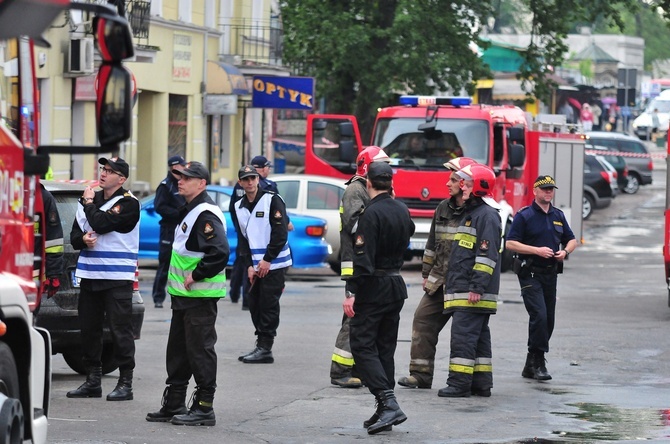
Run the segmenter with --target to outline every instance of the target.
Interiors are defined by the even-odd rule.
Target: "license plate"
[[[410,249],[413,250],[423,250],[425,249],[426,241],[411,241],[410,244]]]
[[[79,288],[80,286],[80,278],[78,278],[75,276],[75,272],[74,270],[70,272],[71,276],[71,286],[74,288]]]

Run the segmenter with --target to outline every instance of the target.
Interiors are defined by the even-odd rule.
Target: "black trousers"
[[[82,348],[84,361],[87,367],[101,367],[101,360],[103,344],[103,326],[106,320],[109,326],[113,341],[115,359],[121,371],[135,369],[135,345],[131,319],[132,315],[132,281],[113,288],[102,290],[93,290],[84,283],[81,287],[78,304],[78,311],[80,323]]]
[[[395,373],[394,356],[397,344],[400,314],[405,299],[384,304],[362,304],[354,303],[355,316],[351,318],[350,327],[350,344],[357,370],[371,392],[376,395],[384,390],[394,389],[395,383],[394,375]]]
[[[547,274],[538,274],[536,273],[531,276],[523,278],[519,277],[521,292],[525,307],[529,315],[528,340],[528,351],[533,352],[549,352],[549,341],[553,333],[555,322],[556,298],[557,276],[555,273]]]
[[[160,225],[160,238],[158,260],[158,264],[152,290],[152,296],[154,303],[163,303],[166,298],[166,289],[168,272],[171,258],[172,246],[174,239],[174,231],[175,227]]]
[[[217,335],[215,327],[218,310],[217,303],[219,299],[211,298],[204,298],[202,304],[191,308],[177,310],[173,310],[167,346],[166,361],[167,376],[166,385],[187,386],[192,375],[197,387],[212,395],[216,388],[217,358],[215,347],[217,340]]]
[[[232,302],[238,302],[241,295],[243,301],[243,305],[248,305],[246,300],[249,290],[250,284],[247,272],[248,267],[246,265],[245,261],[240,259],[238,254],[235,260],[232,269],[230,279],[230,292],[229,297]]]
[[[263,278],[256,277],[256,280],[249,292],[249,309],[255,330],[255,334],[260,338],[275,338],[280,319],[280,306],[279,302],[285,285],[285,275],[287,268],[272,270]]]

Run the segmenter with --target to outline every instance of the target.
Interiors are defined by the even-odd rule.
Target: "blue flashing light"
[[[453,97],[449,96],[447,97],[425,96],[401,96],[399,100],[400,105],[419,106],[438,105],[467,106],[472,104],[472,99],[469,97]]]
[[[24,116],[28,116],[29,114],[29,110],[27,106],[23,106],[19,109],[21,109],[21,115]]]

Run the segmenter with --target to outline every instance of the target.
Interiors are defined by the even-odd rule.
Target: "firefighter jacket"
[[[466,311],[493,314],[497,311],[497,296],[499,291],[500,273],[499,251],[501,242],[501,219],[497,210],[484,203],[481,198],[474,197],[466,201],[464,214],[455,236],[449,261],[449,272],[446,279],[444,310],[446,314],[456,311]],[[469,303],[468,298],[470,291],[481,295],[480,301],[474,304]]]
[[[44,208],[45,228],[45,274],[46,278],[59,277],[64,273],[64,263],[63,259],[64,247],[63,231],[60,218],[55,199],[52,194],[45,189],[40,183]],[[40,228],[36,226],[36,231]]]
[[[169,269],[167,290],[170,295],[191,298],[225,298],[226,292],[225,267],[228,261],[229,253],[229,247],[226,236],[226,226],[224,216],[220,209],[204,191],[190,202],[186,207],[187,212],[175,230],[175,235]],[[188,290],[184,286],[184,281],[190,272],[195,282]]]
[[[139,201],[129,192],[120,187],[109,200],[105,201],[103,191],[96,192],[93,203],[85,204],[79,203],[71,236],[73,247],[81,249],[77,264],[76,277],[84,279],[115,281],[134,281],[137,267],[139,244],[139,226],[140,206]],[[83,240],[83,234],[90,231],[94,231],[98,239],[92,248],[87,248]]]
[[[394,199],[387,193],[381,193],[371,200],[360,216],[354,240],[353,269],[353,276],[346,281],[346,289],[357,295],[355,304],[372,303],[388,303],[407,298],[407,288],[399,272],[403,264],[403,259],[410,237],[414,234],[415,226],[410,217],[408,208],[402,203]]]
[[[339,210],[340,214],[340,250],[341,272],[341,279],[345,280],[349,278],[353,275],[353,237],[357,227],[359,216],[370,200],[366,187],[366,178],[359,176],[354,176],[346,183],[347,187],[344,192]]]
[[[241,256],[245,257],[246,264],[257,269],[258,264],[262,259],[270,263],[270,270],[285,268],[292,265],[291,252],[288,242],[288,224],[285,205],[280,196],[272,192],[259,189],[253,202],[249,202],[246,195],[235,204],[236,213],[241,234],[239,250]]]
[[[434,214],[422,261],[422,277],[427,279],[425,287],[427,295],[433,295],[438,289],[444,285],[448,268],[449,258],[453,241],[465,207],[458,207],[456,204],[456,198],[444,199],[438,206]]]
[[[172,228],[176,227],[180,220],[180,208],[184,206],[186,202],[182,196],[178,194],[178,182],[175,178],[172,173],[168,173],[165,179],[157,186],[154,202],[155,211],[161,216],[160,224]]]

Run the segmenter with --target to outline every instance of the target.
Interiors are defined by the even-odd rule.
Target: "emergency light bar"
[[[472,99],[469,97],[454,97],[416,96],[400,96],[399,101],[401,105],[419,106],[434,105],[467,106],[472,104]]]

